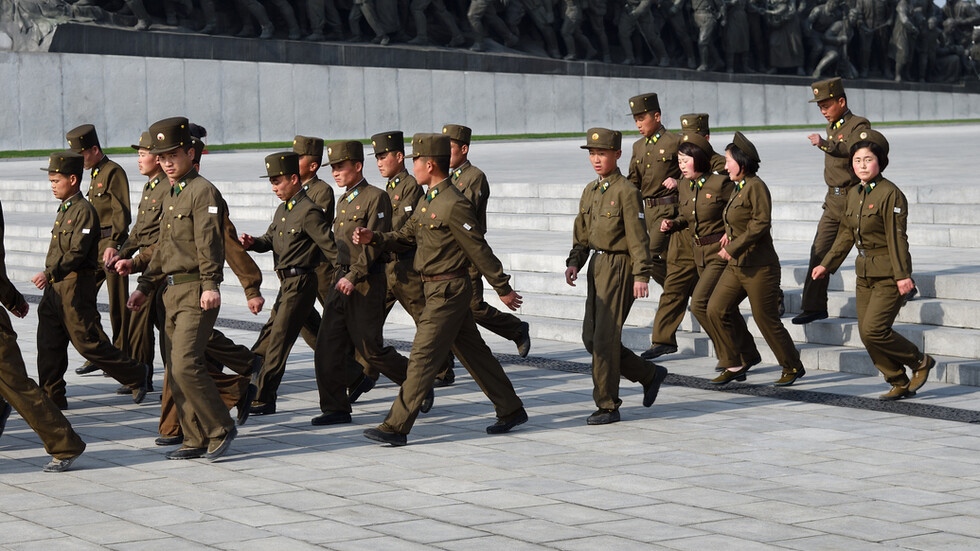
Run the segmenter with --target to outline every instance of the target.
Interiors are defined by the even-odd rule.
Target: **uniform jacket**
[[[724,249],[734,258],[728,262],[738,266],[760,266],[778,264],[778,257],[773,244],[771,233],[771,214],[772,206],[770,193],[764,181],[753,174],[734,184],[734,189],[724,211],[725,231],[730,243]]]
[[[119,256],[126,259],[133,258],[133,272],[141,272],[146,269],[158,242],[163,205],[165,198],[169,195],[171,187],[167,176],[162,172],[157,176],[149,180],[145,185],[138,208],[136,220],[127,239],[119,248]]]
[[[334,192],[330,184],[315,176],[303,184],[303,188],[311,200],[322,209],[327,223],[330,228],[330,233],[331,241],[334,241],[333,230],[334,217],[336,210]],[[336,264],[336,244],[334,242],[329,251],[323,251],[326,256],[325,261],[332,266]]]
[[[8,278],[5,263],[5,251],[3,243],[4,231],[5,227],[3,217],[2,204],[0,204],[0,303],[9,310],[13,309],[25,302],[22,295],[11,282]]]
[[[470,202],[474,206],[478,221],[484,233],[487,229],[487,212],[490,189],[488,180],[484,172],[467,161],[460,166],[450,171],[450,178],[457,188]]]
[[[337,201],[337,210],[333,229],[337,250],[337,266],[349,266],[349,272],[343,276],[353,283],[358,283],[366,278],[370,272],[375,272],[381,268],[380,251],[373,247],[362,245],[355,245],[352,241],[353,230],[357,227],[365,227],[375,232],[390,232],[392,212],[391,203],[386,193],[363,180],[346,191]]]
[[[294,268],[313,269],[323,261],[325,255],[324,248],[328,251],[333,248],[332,232],[321,208],[310,199],[302,189],[288,201],[284,202],[278,206],[267,232],[263,235],[255,238],[254,244],[248,249],[258,252],[273,251],[275,270]]]
[[[632,155],[627,177],[641,192],[643,198],[659,198],[677,194],[676,190],[671,190],[663,186],[661,182],[670,177],[680,180],[681,175],[677,162],[677,150],[680,140],[677,135],[668,131],[665,127],[661,127],[651,138],[642,137],[633,144]]]
[[[100,225],[98,214],[95,209],[79,192],[60,204],[52,232],[52,236],[45,262],[45,278],[52,283],[61,281],[73,272],[87,270],[94,273],[98,265],[97,259]]]
[[[855,183],[859,180],[850,170],[850,146],[859,141],[858,137],[859,131],[871,128],[870,122],[865,118],[854,115],[849,109],[839,120],[828,124],[826,144],[820,147],[826,154],[824,176],[826,184],[831,187],[844,187]]]
[[[87,195],[89,201],[96,210],[103,227],[111,229],[111,235],[108,239],[107,246],[116,247],[127,239],[129,226],[132,220],[129,184],[127,176],[122,167],[104,155],[91,172],[91,180]],[[101,229],[99,235],[101,240]]]
[[[678,184],[679,201],[678,218],[674,220],[676,230],[687,229],[692,238],[703,238],[725,231],[723,213],[735,185],[726,176],[717,174],[705,174],[695,180],[682,179]],[[705,266],[706,262],[715,256],[720,249],[718,242],[704,246],[693,246],[695,263],[699,266]]]

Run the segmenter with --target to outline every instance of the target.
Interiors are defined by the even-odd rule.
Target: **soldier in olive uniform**
[[[856,299],[859,334],[875,366],[893,387],[879,397],[883,400],[897,400],[914,395],[927,381],[929,373],[936,363],[931,356],[920,351],[915,345],[891,328],[905,300],[913,292],[912,265],[907,234],[908,202],[901,190],[880,173],[888,166],[889,143],[881,133],[867,128],[854,135],[850,148],[850,163],[859,183],[848,192],[838,235],[830,251],[812,271],[813,280],[824,279],[839,268],[853,247],[859,248],[855,268],[856,277]],[[912,375],[908,376],[906,367],[910,368]]]
[[[617,163],[621,155],[622,133],[601,128],[588,130],[586,148],[598,178],[585,186],[573,230],[573,246],[566,262],[565,280],[573,287],[581,269],[588,260],[588,295],[583,323],[583,343],[592,356],[593,397],[598,409],[586,420],[589,425],[611,424],[620,420],[619,380],[621,376],[643,385],[643,406],[651,407],[668,372],[665,368],[643,360],[621,343],[622,329],[634,299],[648,297],[648,282],[653,270],[649,242],[640,191],[620,173]]]
[[[335,182],[347,191],[339,198],[334,225],[334,235],[337,248],[337,262],[333,280],[334,287],[326,302],[315,354],[315,371],[322,413],[311,420],[312,425],[327,425],[351,422],[351,407],[347,393],[346,358],[352,348],[372,368],[380,372],[396,383],[401,384],[405,381],[408,359],[383,343],[384,303],[387,291],[384,260],[378,249],[357,244],[351,240],[355,229],[363,227],[372,231],[385,232],[391,229],[392,206],[387,194],[365,180],[362,173],[364,157],[363,146],[358,140],[330,143],[327,152]]]
[[[828,280],[815,281],[810,277],[813,270],[827,255],[836,238],[847,200],[848,189],[858,181],[849,166],[849,149],[860,132],[868,130],[871,126],[868,119],[854,115],[849,109],[842,79],[838,77],[813,83],[811,87],[814,96],[810,103],[816,103],[828,123],[825,138],[817,133],[809,134],[808,139],[825,154],[824,179],[828,187],[823,205],[823,212],[819,221],[810,253],[809,265],[804,283],[802,298],[802,312],[791,320],[795,324],[805,324],[828,317],[827,304]]]
[[[414,266],[424,284],[425,306],[420,318],[409,361],[408,376],[384,422],[379,427],[366,429],[363,434],[369,439],[397,446],[405,445],[410,431],[450,348],[495,406],[497,421],[486,428],[487,434],[502,434],[527,421],[527,414],[508,377],[482,338],[474,320],[470,304],[473,295],[468,268],[472,262],[485,274],[505,305],[512,309],[520,307],[523,298],[509,286],[509,279],[484,238],[482,228],[469,201],[455,187],[448,177],[451,148],[449,136],[436,134],[416,134],[413,138],[414,173],[420,184],[427,186],[427,193],[412,217],[398,232],[376,233],[366,228],[357,228],[351,241],[386,250],[394,250],[414,243],[417,247]]]
[[[16,409],[24,420],[40,438],[47,453],[52,456],[52,460],[43,468],[45,472],[60,472],[68,469],[86,447],[58,407],[27,373],[22,354],[17,342],[17,336],[6,313],[0,309],[0,435],[2,435],[12,409]],[[18,318],[24,318],[29,310],[29,305],[8,278],[5,265],[5,251],[3,243],[4,225],[2,210],[0,205],[0,303]]]
[[[323,261],[325,250],[330,251],[333,247],[332,233],[322,210],[307,196],[299,179],[299,155],[291,151],[272,154],[266,157],[266,168],[274,192],[283,203],[279,206],[266,233],[258,237],[242,234],[241,243],[245,249],[260,252],[273,251],[276,273],[282,284],[264,331],[268,333],[268,343],[264,355],[264,363],[261,375],[263,388],[274,397],[283,376],[288,355],[308,315],[313,312],[318,288],[316,269]]]
[[[166,198],[157,250],[128,303],[129,308],[138,309],[144,306],[146,294],[156,288],[160,280],[165,278],[168,285],[164,293],[167,337],[171,348],[167,375],[184,435],[184,446],[167,454],[168,459],[187,459],[204,457],[212,462],[225,454],[238,431],[208,371],[205,360],[205,350],[220,308],[220,292],[225,254],[223,230],[224,202],[219,191],[194,169],[194,152],[187,119],[181,116],[155,122],[149,129],[153,140],[151,151],[158,154],[160,162],[172,184],[172,194]]]
[[[79,190],[83,168],[83,156],[70,151],[51,153],[46,171],[54,194],[61,202],[56,218],[43,272],[38,273],[31,279],[35,286],[44,292],[38,308],[38,329],[45,338],[36,341],[39,384],[58,407],[67,409],[65,374],[68,362],[67,347],[70,342],[85,359],[100,367],[109,375],[124,385],[131,385],[134,403],[141,403],[146,394],[151,371],[150,367],[130,358],[112,345],[102,329],[96,303],[96,278],[100,220],[94,207],[83,198]]]
[[[760,160],[756,147],[740,132],[736,132],[733,141],[726,149],[726,169],[734,184],[734,190],[724,212],[725,234],[720,241],[719,256],[728,263],[709,300],[707,320],[712,327],[712,335],[724,342],[721,348],[731,349],[738,348],[731,337],[737,333],[730,317],[732,311],[738,316],[737,307],[745,297],[749,299],[754,321],[782,367],[782,374],[775,386],[789,386],[806,373],[798,351],[780,319],[779,304],[780,263],[772,241],[771,228],[771,196],[765,182],[756,175]],[[750,367],[740,366],[731,370],[734,378],[744,374]]]
[[[120,276],[112,270],[105,270],[105,259],[114,255],[118,246],[126,240],[131,217],[129,182],[126,173],[122,167],[110,159],[103,153],[95,127],[89,123],[70,130],[66,135],[69,148],[83,156],[85,168],[91,170],[91,180],[87,195],[88,200],[96,210],[102,226],[98,229],[98,250],[99,270],[96,274],[96,290],[100,289],[104,281],[107,285],[110,321],[113,345],[130,355],[128,335],[128,311],[125,306],[128,295],[128,278]],[[75,370],[79,374],[90,373],[102,367],[88,362]]]

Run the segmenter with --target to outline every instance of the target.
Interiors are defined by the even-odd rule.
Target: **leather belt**
[[[423,282],[431,282],[442,281],[464,277],[468,277],[468,270],[465,268],[461,268],[453,271],[434,275],[419,274]]]
[[[285,269],[276,270],[276,273],[280,280],[282,280],[288,277],[300,276],[301,275],[311,274],[315,272],[315,269],[311,268],[294,267]]]
[[[670,204],[678,203],[678,197],[675,195],[670,195],[670,196],[655,198],[644,198],[643,202],[646,207],[652,207]]]
[[[887,247],[879,247],[877,248],[868,249],[862,248],[858,248],[858,255],[862,257],[869,257],[882,256],[888,254],[888,250]]]
[[[181,274],[171,274],[166,276],[167,283],[172,286],[199,281],[201,280],[200,273],[185,273]]]
[[[598,255],[610,255],[623,254],[627,254],[626,252],[614,251],[609,251],[596,249],[595,248],[594,253]]]
[[[384,273],[385,268],[383,262],[375,262],[369,267],[368,272],[370,274],[375,274]],[[346,274],[350,272],[350,264],[340,264],[336,267]]]
[[[709,235],[702,237],[697,237],[693,238],[693,244],[697,246],[704,246],[715,243],[719,242],[726,232],[720,232],[718,233]]]
[[[112,228],[113,227],[110,226],[106,227],[102,227],[100,236],[104,239],[112,236]]]

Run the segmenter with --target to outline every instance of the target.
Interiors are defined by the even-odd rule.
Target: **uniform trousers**
[[[747,296],[750,304],[754,320],[781,367],[795,371],[802,369],[799,353],[781,320],[778,311],[780,280],[780,265],[775,263],[762,266],[736,266],[730,263],[719,280],[710,298],[707,313],[707,320],[711,327],[711,334],[722,343],[717,348],[729,350],[738,350],[744,347],[734,341],[738,332],[731,316],[742,317],[738,310],[738,306]]]
[[[823,278],[815,281],[811,277],[813,268],[820,264],[833,245],[846,207],[846,191],[835,196],[832,187],[826,195],[822,215],[818,222],[816,232],[810,253],[810,258],[804,282],[802,298],[802,310],[808,312],[818,312],[827,310],[827,297],[829,278]]]
[[[517,413],[523,405],[507,375],[483,339],[476,325],[469,305],[473,292],[469,278],[461,277],[447,280],[424,283],[425,307],[419,319],[408,363],[407,376],[384,422],[385,427],[398,434],[408,434],[414,424],[424,397],[432,387],[437,374],[442,367],[442,360],[452,351],[494,406],[497,417],[505,419]]]
[[[160,286],[147,294],[144,307],[137,311],[130,311],[128,336],[129,340],[129,351],[133,358],[145,364],[152,365],[154,361],[154,352],[155,342],[154,327],[161,333],[160,346],[164,365],[166,364],[165,339],[163,324],[164,320],[163,314],[162,293],[165,286]]]
[[[164,293],[164,303],[166,314],[166,332],[171,348],[170,355],[171,361],[167,368],[167,373],[186,447],[207,447],[209,439],[222,437],[234,428],[234,423],[208,370],[205,360],[205,351],[220,309],[202,310],[200,306],[202,287],[199,281],[168,286]]]
[[[315,273],[282,278],[280,289],[268,320],[262,331],[268,331],[267,344],[264,350],[264,362],[257,384],[259,391],[257,400],[266,403],[276,402],[277,391],[284,375],[288,356],[308,317],[313,313],[318,290],[318,281]]]
[[[109,243],[109,239],[104,239],[100,241],[98,253],[98,270],[95,274],[96,294],[104,282],[107,288],[109,309],[109,316],[111,328],[111,343],[129,356],[133,354],[129,347],[129,322],[130,312],[126,306],[129,296],[129,276],[121,276],[114,271],[106,272],[104,268],[103,255]],[[120,242],[126,239],[125,233]]]
[[[892,326],[901,308],[901,299],[895,279],[888,277],[884,278],[856,277],[856,298],[859,334],[875,366],[884,376],[886,381],[893,385],[907,385],[909,380],[904,366],[912,368],[918,367],[924,354],[910,341],[893,330]]]
[[[388,263],[385,270],[388,287],[388,292],[385,305],[385,313],[386,317],[396,301],[403,307],[417,325],[420,319],[425,306],[424,285],[419,274],[414,268],[414,258],[402,258]],[[452,370],[455,364],[451,355],[446,358],[444,368],[438,376],[444,376]]]
[[[56,405],[63,409],[67,408],[65,375],[68,365],[68,348],[69,341],[84,358],[103,369],[105,373],[124,385],[140,385],[146,377],[144,366],[112,345],[102,328],[96,302],[95,275],[90,271],[85,273],[75,272],[67,278],[46,286],[37,310],[39,334],[44,336],[37,341],[38,352],[37,357],[39,384]]]
[[[334,289],[328,298],[318,336],[315,354],[315,372],[322,413],[351,412],[351,407],[347,396],[348,380],[347,359],[352,349],[372,368],[380,372],[399,385],[405,381],[408,360],[393,348],[383,344],[383,328],[385,316],[385,298],[387,291],[385,274],[380,270],[375,273],[369,273],[366,279],[356,284],[353,293],[345,295]],[[343,275],[338,271],[335,281]]]
[[[687,231],[679,231],[670,233],[670,242],[669,257],[666,268],[666,275],[654,320],[651,343],[677,346],[676,332],[686,313],[689,299],[698,281],[698,271],[693,259],[691,239]]]
[[[22,354],[17,342],[17,337],[6,311],[0,309],[0,394],[21,416],[42,441],[46,452],[57,459],[65,459],[81,454],[86,446],[55,403],[28,376]]]
[[[673,233],[668,234],[660,231],[661,222],[665,219],[674,219],[677,215],[677,204],[656,205],[643,208],[650,244],[650,249],[654,268],[652,278],[659,286],[664,287],[667,273],[667,255]]]
[[[691,296],[691,312],[708,334],[714,345],[719,367],[732,367],[749,363],[755,361],[760,355],[744,319],[738,310],[737,305],[729,310],[727,317],[731,323],[733,333],[728,341],[722,340],[713,329],[708,316],[708,303],[716,288],[717,284],[729,264],[717,255],[720,245],[716,243],[701,248],[715,249],[711,254],[705,253],[706,259],[704,266],[697,265],[698,279]],[[735,347],[725,345],[734,341]]]
[[[629,254],[594,253],[589,261],[588,274],[588,293],[583,324],[582,338],[586,349],[592,356],[593,397],[598,409],[617,410],[623,401],[619,397],[620,376],[647,386],[656,377],[654,364],[645,361],[622,344],[622,329],[635,299],[633,294],[634,278],[632,271],[632,262]]]

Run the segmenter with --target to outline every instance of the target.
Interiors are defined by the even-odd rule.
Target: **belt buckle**
[[[862,257],[867,257],[867,254],[865,249],[858,249],[858,255]]]
[[[175,285],[174,281],[174,277],[171,275],[167,275],[166,278],[168,285],[173,286]]]

